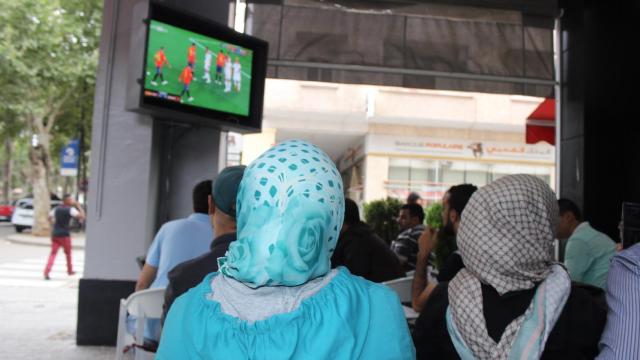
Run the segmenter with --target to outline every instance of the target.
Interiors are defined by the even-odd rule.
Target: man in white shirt
[[[209,48],[207,47],[205,51],[204,60],[204,74],[203,78],[206,82],[207,83],[211,83],[210,72],[211,65],[212,61],[212,54]]]
[[[227,54],[225,61],[224,67],[225,83],[225,87],[224,92],[227,93],[231,91],[232,70],[232,65],[230,57]]]
[[[236,92],[240,92],[241,88],[241,78],[242,74],[241,69],[241,65],[237,56],[233,65],[233,81],[234,87]]]

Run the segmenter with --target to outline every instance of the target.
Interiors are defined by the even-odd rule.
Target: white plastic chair
[[[412,288],[413,276],[409,276],[401,278],[392,280],[382,283],[389,287],[396,292],[401,302],[405,303],[406,302],[411,302],[412,298]]]
[[[142,346],[144,342],[144,327],[148,318],[160,318],[162,314],[162,309],[164,298],[165,288],[156,288],[138,291],[132,294],[126,299],[121,299],[119,313],[118,329],[116,351],[116,359],[120,360],[124,359],[124,350],[125,346],[133,344]],[[136,317],[135,338],[126,332],[126,323],[128,314],[132,315]],[[155,354],[147,351],[139,347],[134,347],[135,359],[152,359]]]

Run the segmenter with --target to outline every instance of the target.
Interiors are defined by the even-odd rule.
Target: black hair
[[[424,210],[420,205],[416,204],[406,204],[401,207],[401,210],[405,210],[405,209],[409,211],[411,217],[418,217],[421,224],[423,222],[425,217]]]
[[[457,210],[456,211],[460,217],[469,200],[473,194],[478,189],[475,185],[469,184],[459,184],[451,187],[447,192],[449,195],[449,209]]]
[[[577,204],[571,200],[564,198],[558,199],[559,213],[561,216],[567,212],[571,212],[573,214],[577,221],[582,221],[582,215],[580,210]]]
[[[344,222],[348,225],[352,225],[357,224],[361,222],[360,218],[359,211],[357,204],[351,199],[345,197],[345,207]]]
[[[411,192],[407,197],[406,202],[408,204],[413,204],[417,203],[420,198],[421,200],[421,196],[417,193],[415,192]]]
[[[208,201],[208,197],[212,192],[212,180],[204,180],[195,185],[192,195],[193,205],[194,212],[199,213],[208,214],[209,208]]]
[[[65,193],[63,196],[63,200],[68,198],[72,198],[73,197],[72,194],[68,193]]]

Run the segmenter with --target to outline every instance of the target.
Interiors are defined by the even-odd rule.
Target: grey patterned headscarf
[[[515,175],[502,178],[478,190],[471,198],[462,215],[457,243],[466,268],[460,271],[449,285],[450,312],[454,323],[462,338],[475,358],[508,358],[519,330],[526,317],[521,316],[508,325],[497,344],[489,337],[483,312],[481,283],[490,285],[502,295],[508,292],[533,288],[535,284],[544,281],[551,273],[558,274],[546,289],[553,289],[541,296],[557,296],[548,302],[561,310],[568,293],[566,270],[553,267],[553,241],[558,219],[558,205],[553,191],[541,179],[528,175]],[[556,283],[560,290],[555,292]]]

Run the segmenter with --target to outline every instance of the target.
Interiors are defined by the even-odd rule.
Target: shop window
[[[478,186],[478,187],[486,185],[488,182],[488,172],[474,171],[466,171],[465,176],[465,183],[469,183]]]
[[[403,159],[391,158],[389,162],[389,179],[390,181],[407,183],[410,179],[410,159]]]
[[[421,190],[425,186],[431,182],[436,182],[436,170],[437,164],[433,161],[417,159],[412,159],[410,162],[410,169],[409,180],[411,184],[411,190],[416,191]]]
[[[415,159],[391,158],[389,162],[389,189],[422,192],[433,192],[440,188],[445,189],[451,186],[464,183],[470,183],[480,187],[485,185],[504,176],[523,173],[537,176],[551,186],[551,175],[554,167],[513,164],[490,164],[481,162]]]

